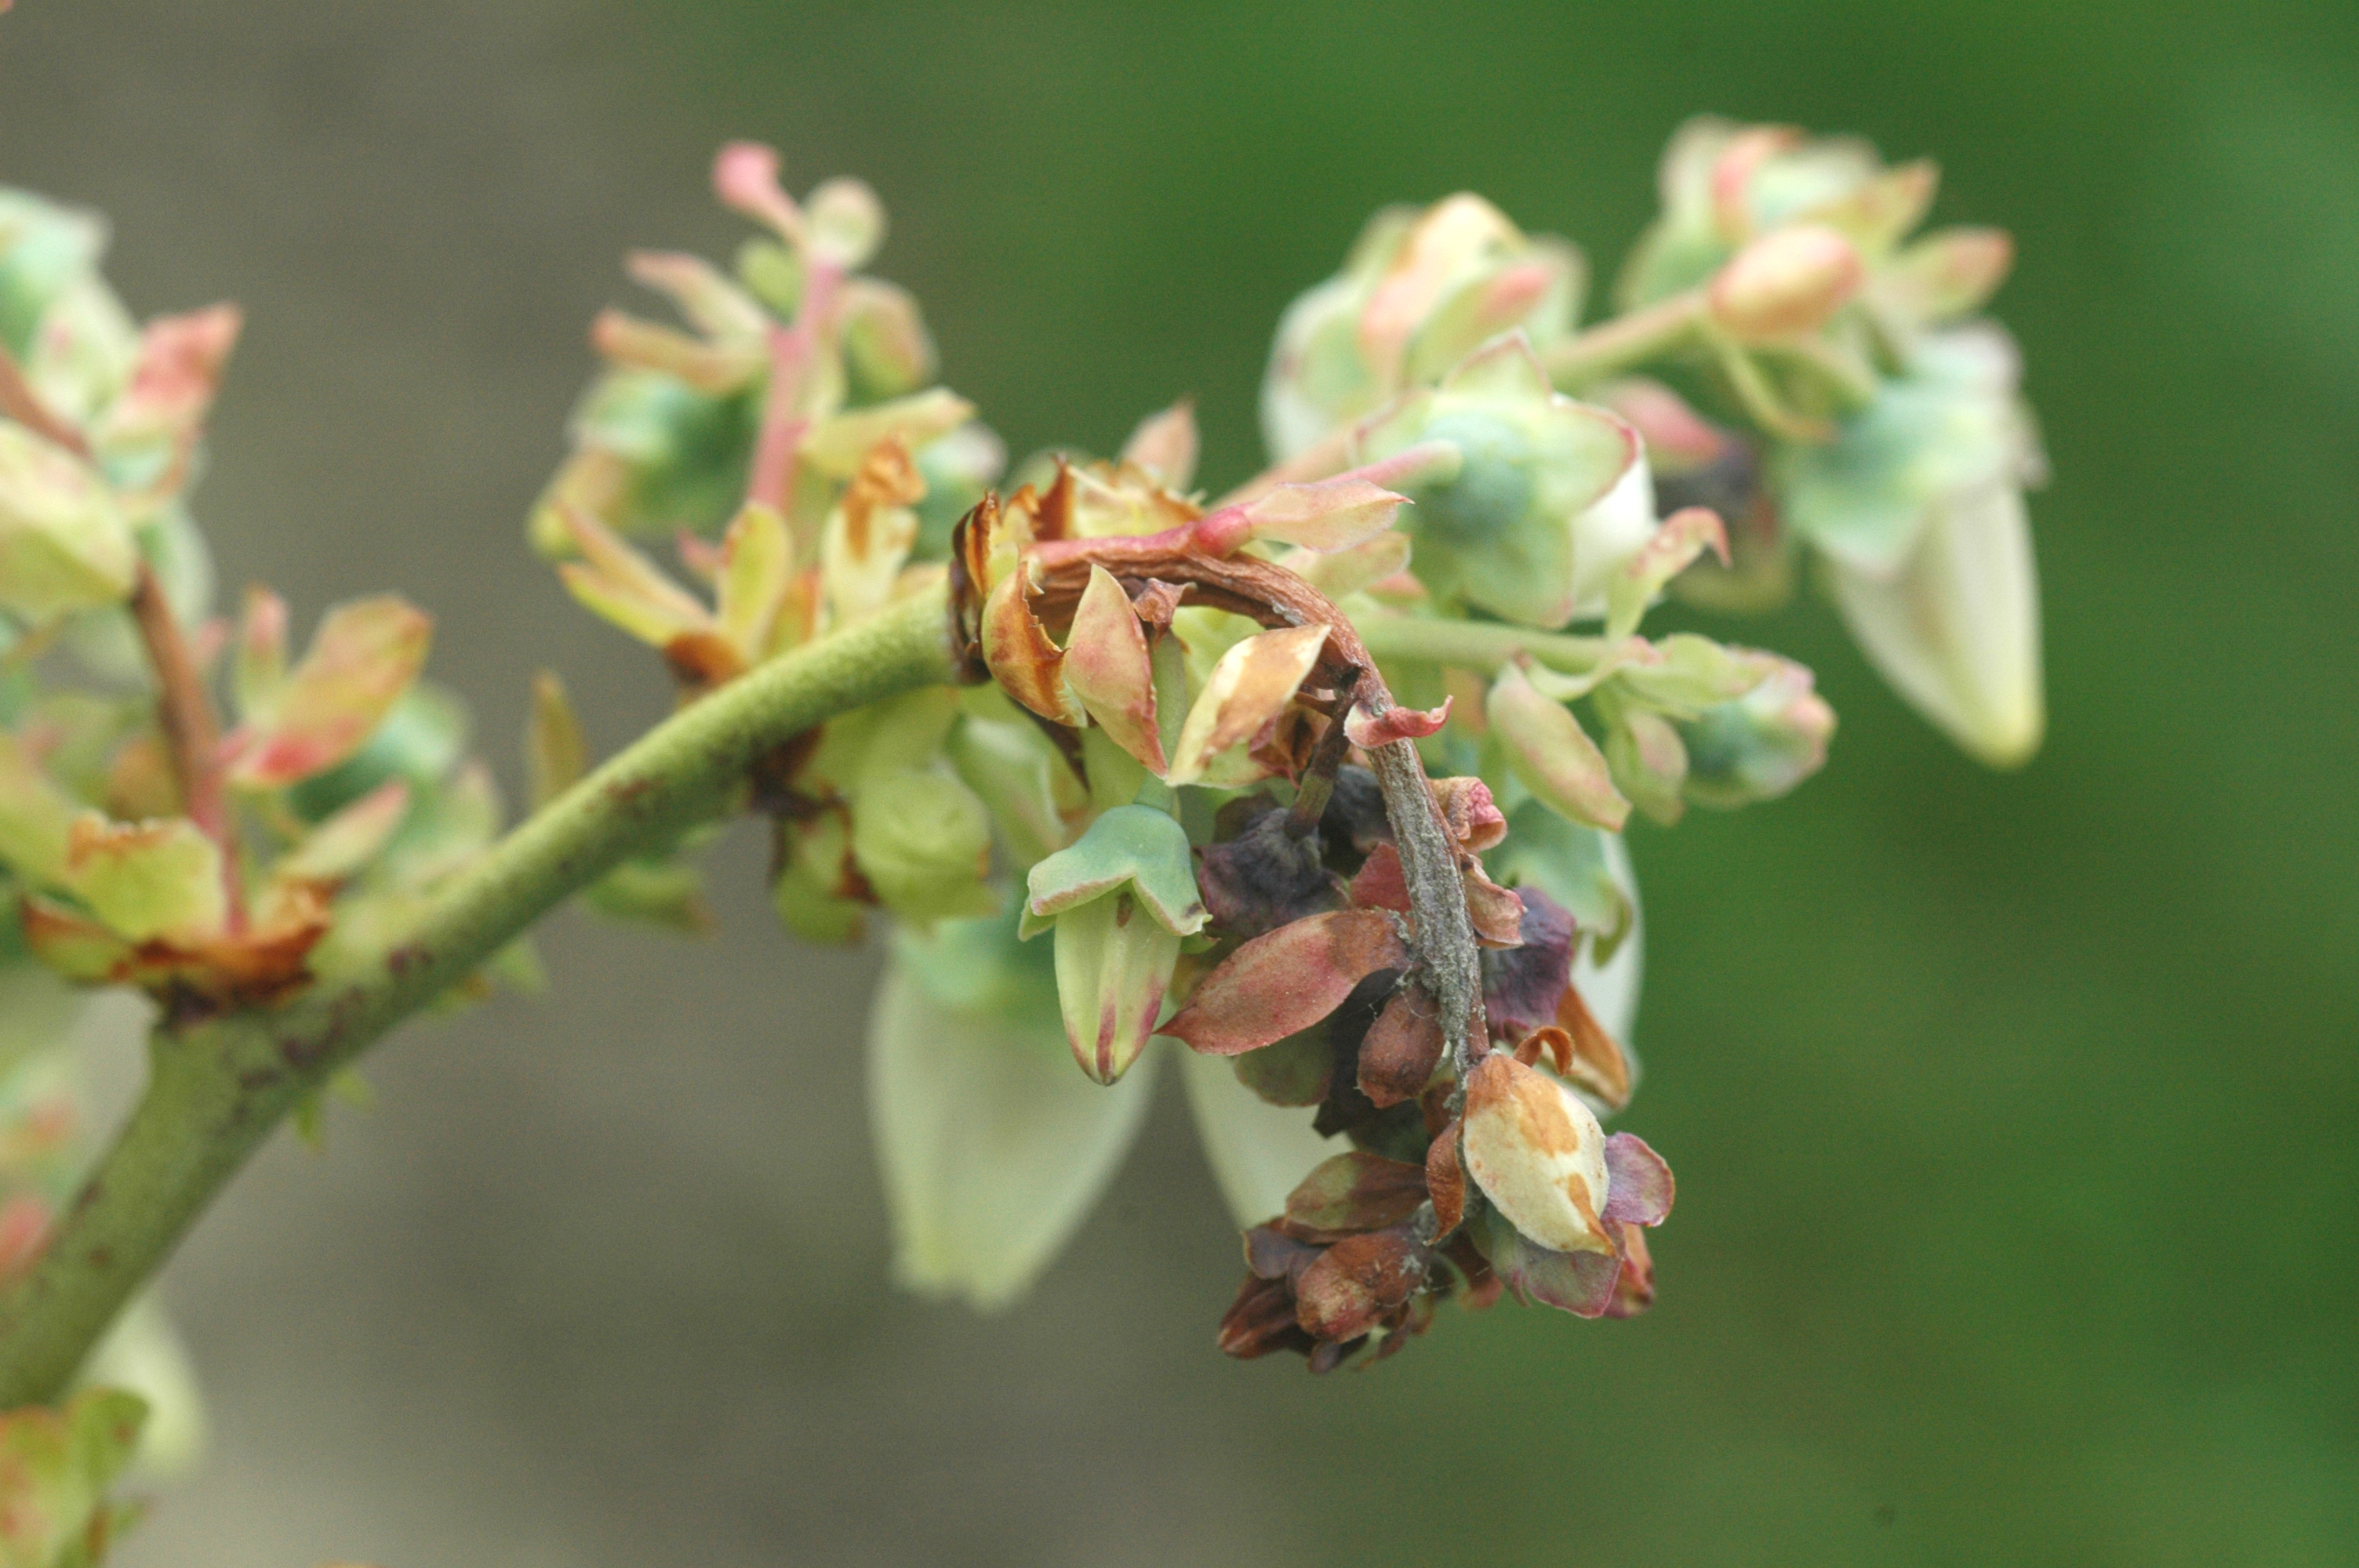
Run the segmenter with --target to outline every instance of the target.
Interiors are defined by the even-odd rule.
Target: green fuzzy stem
[[[151,1074],[142,1098],[31,1270],[0,1296],[0,1410],[57,1399],[125,1303],[155,1273],[206,1205],[293,1107],[385,1033],[461,981],[550,911],[627,858],[659,848],[734,806],[753,761],[765,751],[827,719],[902,692],[954,679],[944,594],[937,588],[748,674],[671,717],[515,828],[456,882],[407,935],[353,978],[304,993],[288,1005],[157,1032],[150,1044]]]
[[[1380,661],[1444,665],[1493,673],[1517,654],[1527,654],[1535,663],[1566,674],[1582,675],[1595,667],[1613,644],[1610,639],[1537,631],[1506,623],[1370,615],[1353,623],[1367,651]]]

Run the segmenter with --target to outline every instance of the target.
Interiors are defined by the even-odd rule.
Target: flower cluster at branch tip
[[[1377,215],[1343,265],[1285,313],[1261,394],[1271,465],[1222,494],[1201,487],[1190,405],[1149,414],[1114,458],[1052,450],[1019,464],[948,388],[915,301],[866,270],[886,232],[876,197],[851,179],[790,196],[770,150],[735,143],[713,165],[717,198],[759,227],[727,270],[670,252],[628,259],[679,324],[603,312],[591,335],[603,362],[527,530],[580,603],[658,652],[684,705],[875,616],[940,611],[958,680],[837,715],[763,752],[731,803],[767,819],[774,906],[796,935],[840,942],[889,915],[892,957],[869,1028],[871,1105],[904,1282],[991,1306],[1014,1299],[1048,1265],[1120,1162],[1167,1063],[1180,1074],[1217,1181],[1245,1229],[1245,1280],[1217,1336],[1232,1356],[1300,1351],[1315,1371],[1395,1354],[1451,1298],[1479,1308],[1505,1294],[1595,1318],[1643,1311],[1656,1289],[1646,1232],[1669,1216],[1670,1170],[1637,1136],[1603,1127],[1630,1105],[1640,919],[1624,828],[1779,797],[1821,766],[1835,721],[1808,670],[1777,654],[1647,623],[1668,593],[1709,612],[1782,599],[1806,548],[1864,651],[1904,697],[1984,761],[2019,763],[2041,737],[2038,611],[2023,492],[2042,469],[2012,342],[1979,313],[2010,261],[1995,230],[1918,231],[1935,192],[1930,164],[1887,167],[1864,145],[1701,119],[1678,132],[1663,164],[1663,211],[1629,255],[1609,319],[1584,325],[1585,260],[1469,194]],[[136,325],[96,271],[104,229],[88,215],[0,190],[0,724],[1,1275],[25,1266],[57,1211],[70,1038],[106,988],[136,989],[176,1028],[288,1000],[373,965],[495,839],[503,812],[454,699],[422,681],[429,622],[391,596],[331,607],[298,656],[287,604],[258,587],[225,622],[187,501],[240,318],[229,306]],[[0,1428],[29,1476],[71,1447],[80,1531],[111,1529],[98,1495],[129,1447],[136,1411],[96,1398]],[[693,859],[717,823],[608,871],[584,896],[599,911],[686,931],[709,925]],[[536,680],[525,749],[536,808],[574,788],[592,759],[561,682]],[[152,1314],[127,1321],[160,1412],[177,1398]],[[536,965],[517,945],[490,969],[528,984]]]

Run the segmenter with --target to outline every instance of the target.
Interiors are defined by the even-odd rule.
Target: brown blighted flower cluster
[[[1323,1163],[1289,1197],[1286,1212],[1246,1234],[1249,1276],[1221,1329],[1222,1348],[1242,1357],[1294,1348],[1325,1371],[1373,1339],[1381,1358],[1427,1325],[1439,1298],[1462,1291],[1471,1305],[1486,1305],[1503,1291],[1585,1315],[1629,1315],[1652,1302],[1652,1267],[1640,1231],[1669,1215],[1669,1169],[1635,1135],[1605,1136],[1595,1117],[1625,1105],[1633,1082],[1626,1053],[1596,1021],[1571,979],[1579,933],[1573,916],[1538,888],[1502,889],[1485,874],[1479,854],[1503,841],[1506,824],[1479,779],[1432,780],[1434,801],[1462,851],[1460,868],[1482,954],[1484,1022],[1472,1063],[1452,1061],[1437,1001],[1413,957],[1414,924],[1398,853],[1370,774],[1346,765],[1316,824],[1259,797],[1233,803],[1201,859],[1201,883],[1215,932],[1231,939],[1163,1030],[1200,1052],[1235,1057],[1240,1078],[1268,1102],[1314,1108],[1318,1132],[1347,1135],[1357,1147]]]

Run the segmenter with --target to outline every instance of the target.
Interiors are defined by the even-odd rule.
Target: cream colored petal
[[[1321,1161],[1343,1147],[1311,1130],[1313,1108],[1269,1105],[1237,1079],[1233,1059],[1182,1052],[1180,1073],[1206,1158],[1233,1215],[1243,1227],[1262,1223],[1283,1211],[1287,1195]]]
[[[870,1022],[869,1108],[895,1235],[896,1276],[904,1286],[928,1294],[955,1296],[984,1311],[1004,1307],[1023,1294],[1082,1221],[1134,1140],[1151,1101],[1156,1052],[1150,1052],[1116,1085],[1103,1087],[1077,1072],[1054,1015],[1028,1029],[993,1016],[954,1012],[936,1002],[896,964],[884,977]]]

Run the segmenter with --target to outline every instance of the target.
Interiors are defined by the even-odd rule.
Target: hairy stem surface
[[[205,1206],[293,1107],[397,1023],[464,979],[546,914],[628,857],[665,846],[684,830],[731,808],[757,754],[827,719],[907,690],[953,679],[944,595],[937,588],[748,674],[669,718],[512,831],[449,889],[414,927],[374,961],[276,1010],[236,1014],[153,1035],[150,1079],[136,1107],[32,1268],[0,1297],[0,1410],[55,1399],[124,1303],[159,1267]]]

